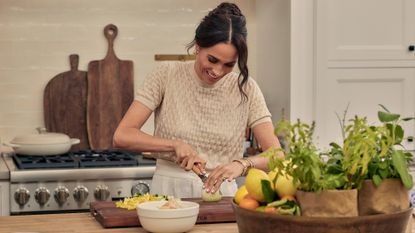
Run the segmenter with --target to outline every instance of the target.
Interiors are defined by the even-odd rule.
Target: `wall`
[[[263,92],[269,108],[273,117],[274,122],[278,121],[282,116],[282,109],[284,109],[284,114],[286,118],[290,118],[290,39],[290,0],[257,0],[256,15],[256,27],[258,35],[257,38],[257,80]]]
[[[216,0],[116,0],[0,0],[0,135],[1,141],[7,141],[20,134],[35,132],[35,127],[44,126],[43,117],[43,90],[48,81],[59,73],[69,70],[68,55],[75,53],[80,55],[79,70],[86,70],[89,61],[103,59],[106,53],[107,43],[103,35],[103,29],[107,24],[112,23],[118,26],[119,32],[115,42],[115,50],[118,57],[124,60],[134,60],[135,85],[139,84],[156,63],[153,54],[186,53],[184,46],[193,38],[196,25],[206,13],[222,1]],[[249,63],[252,76],[256,77],[256,38],[255,1],[249,0],[231,1],[236,2],[241,8],[247,17],[248,24],[250,56]],[[145,127],[145,131],[152,132],[153,125],[151,119]]]

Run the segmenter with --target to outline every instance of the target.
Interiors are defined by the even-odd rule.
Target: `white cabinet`
[[[381,109],[378,104],[384,104],[391,112],[400,113],[403,117],[415,116],[415,52],[409,50],[409,46],[415,45],[415,0],[315,0],[306,8],[294,4],[294,15],[298,15],[298,11],[303,11],[311,15],[312,20],[303,25],[293,23],[293,32],[302,32],[301,27],[313,27],[312,33],[295,35],[293,39],[298,45],[299,35],[304,43],[308,43],[311,47],[308,51],[314,55],[308,61],[301,63],[293,63],[292,71],[304,68],[308,69],[307,64],[312,67],[311,72],[293,77],[294,81],[291,90],[295,93],[303,81],[309,83],[308,98],[299,99],[295,94],[291,96],[293,103],[300,104],[291,113],[291,118],[313,119],[317,122],[316,131],[320,147],[327,147],[329,142],[341,140],[340,128],[336,113],[341,115],[349,104],[348,119],[356,115],[368,117],[369,122],[378,123],[377,116],[377,111]],[[406,136],[415,136],[415,124],[412,122],[403,124]],[[305,117],[299,110],[302,105],[305,109],[312,105],[312,110]],[[301,57],[301,51],[295,50],[296,45],[292,45],[293,59]],[[409,149],[415,149],[414,143],[405,141],[405,146]]]
[[[390,61],[403,60],[408,59],[413,60],[415,57],[414,53],[408,53],[408,46],[415,43],[415,1],[411,0],[317,0],[317,28],[321,28],[318,36],[328,44],[325,44],[327,51],[327,60],[331,62],[342,61],[380,61],[385,60]]]
[[[9,182],[1,181],[0,182],[0,215],[3,216],[8,216],[10,212],[9,209],[9,192],[10,194],[9,187]]]

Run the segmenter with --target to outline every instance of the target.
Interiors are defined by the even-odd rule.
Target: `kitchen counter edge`
[[[111,233],[147,233],[144,229],[140,227],[116,228],[103,228],[90,213],[68,213],[66,214],[53,214],[31,215],[7,216],[0,216],[0,232],[35,232],[50,233],[54,232],[89,233],[98,233],[102,232]],[[192,230],[188,233],[238,233],[237,223],[216,223],[214,224],[196,224]]]

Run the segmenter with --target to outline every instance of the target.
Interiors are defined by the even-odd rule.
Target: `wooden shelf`
[[[195,60],[195,55],[183,54],[156,54],[154,58],[157,61],[182,61]]]

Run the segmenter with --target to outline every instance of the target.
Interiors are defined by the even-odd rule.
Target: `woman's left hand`
[[[204,183],[203,188],[208,192],[214,193],[215,192],[220,189],[221,184],[225,181],[231,181],[241,175],[244,169],[244,168],[241,163],[236,162],[232,162],[224,165],[220,165],[213,170],[209,175],[207,181]]]

